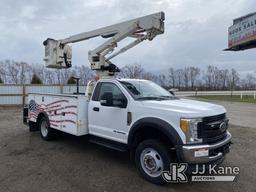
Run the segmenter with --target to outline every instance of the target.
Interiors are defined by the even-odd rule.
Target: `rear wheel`
[[[165,170],[169,170],[169,166],[172,161],[171,155],[169,151],[162,143],[158,141],[153,139],[149,139],[144,141],[139,144],[136,150],[135,155],[135,160],[136,166],[139,171],[144,178],[150,182],[156,184],[163,184],[166,182],[165,181],[162,176],[162,172]]]
[[[51,127],[50,129],[50,125],[48,121],[45,117],[42,117],[39,123],[39,126],[40,134],[42,138],[43,139],[48,141],[49,140],[55,139],[54,138],[55,136],[54,131]]]

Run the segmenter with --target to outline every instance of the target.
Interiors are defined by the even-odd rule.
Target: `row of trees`
[[[167,88],[177,88],[181,90],[193,90],[197,89],[202,90],[224,90],[247,89],[256,89],[256,73],[249,73],[243,78],[241,78],[239,73],[234,69],[220,69],[215,66],[207,66],[206,70],[201,70],[200,68],[192,66],[177,69],[171,68],[163,74],[156,74],[146,71],[141,65],[135,64],[133,65],[127,65],[121,69],[121,72],[117,75],[118,77],[133,78],[139,78],[151,80]],[[9,84],[9,83],[20,84],[36,83],[51,84],[71,84],[76,82],[70,77],[80,77],[80,84],[85,84],[95,76],[94,72],[87,67],[83,66],[73,66],[72,68],[59,70],[53,69],[48,69],[42,65],[29,64],[24,62],[19,62],[7,60],[5,61],[0,61],[0,83],[4,83]]]
[[[193,66],[175,69],[170,67],[165,74],[161,74],[157,75],[147,72],[139,65],[128,65],[121,69],[121,77],[138,78],[142,78],[152,80],[167,88],[177,88],[181,90],[196,90],[194,89],[203,90],[224,90],[247,89],[256,89],[256,72],[249,73],[243,78],[241,78],[239,73],[234,69],[219,69],[218,67],[210,65],[206,67],[206,70],[202,70],[199,68]]]
[[[225,90],[232,89],[232,90],[240,86],[239,81],[240,83],[240,76],[238,72],[234,69],[229,70],[227,69],[219,69],[218,67],[209,65],[211,66],[207,66],[206,70],[201,71],[199,68],[195,67],[186,67],[183,69],[179,69],[175,70],[171,68],[169,70],[169,76],[171,80],[173,88],[174,87],[179,87],[177,88],[185,87],[185,89],[190,89],[194,90],[195,87],[202,89],[209,90]],[[250,82],[253,84],[250,84],[250,85],[252,89],[254,85],[255,87],[255,82]],[[178,82],[176,84],[176,80],[177,78]]]
[[[40,82],[44,84],[66,84],[69,78],[72,76],[80,77],[81,79],[82,84],[84,84],[88,82],[93,76],[93,72],[87,67],[83,66],[75,66],[69,69],[55,70],[57,69],[49,69],[39,64],[30,64],[23,62],[19,62],[7,60],[5,61],[0,61],[0,78],[3,83],[10,84],[26,84],[31,83],[32,79],[34,84],[35,82],[40,83]],[[33,80],[35,79],[36,81]]]

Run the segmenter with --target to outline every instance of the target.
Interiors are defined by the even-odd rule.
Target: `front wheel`
[[[139,171],[144,178],[148,181],[155,184],[163,184],[166,182],[165,181],[162,176],[162,172],[166,170],[169,170],[170,163],[172,162],[171,155],[168,149],[162,143],[158,141],[153,139],[149,139],[144,141],[139,144],[136,150],[135,155],[135,160],[136,166]]]
[[[40,134],[42,138],[43,139],[48,141],[54,139],[55,136],[54,131],[51,127],[50,129],[50,125],[49,123],[45,117],[42,117],[39,123]]]

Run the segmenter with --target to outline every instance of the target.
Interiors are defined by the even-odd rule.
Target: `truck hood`
[[[153,109],[161,110],[179,113],[183,116],[192,118],[195,117],[202,117],[211,116],[219,114],[226,113],[226,109],[222,106],[206,102],[192,100],[186,99],[175,99],[173,100],[161,100],[159,101],[155,100],[151,100],[141,101],[145,108],[146,107]]]

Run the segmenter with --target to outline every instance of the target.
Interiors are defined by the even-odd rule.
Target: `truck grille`
[[[201,123],[198,124],[198,137],[203,139],[203,143],[206,144],[210,144],[215,143],[224,139],[227,135],[228,120],[226,117],[226,113],[218,115],[206,117],[203,118]],[[224,124],[225,122],[226,126]]]

